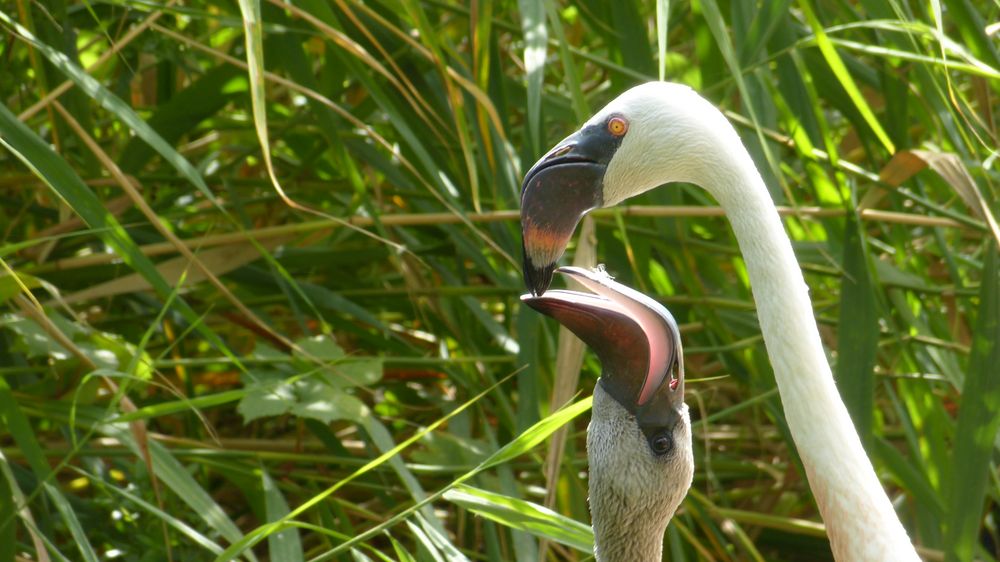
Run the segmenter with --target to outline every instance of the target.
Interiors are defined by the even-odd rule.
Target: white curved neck
[[[747,267],[761,327],[789,427],[807,473],[808,480],[825,523],[836,560],[918,560],[917,555],[877,477],[838,392],[820,340],[806,284],[769,192],[747,151],[729,123],[719,114],[719,121],[702,132],[713,156],[692,180],[711,192],[722,206],[730,220]]]

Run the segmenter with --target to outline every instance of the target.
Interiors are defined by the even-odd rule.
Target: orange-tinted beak
[[[584,128],[565,139],[539,160],[525,176],[522,188],[521,213],[524,259],[524,277],[528,290],[534,295],[541,295],[548,289],[557,260],[561,257],[578,223],[587,212],[603,205],[603,180],[607,166],[622,139],[610,135],[603,126],[593,125]]]

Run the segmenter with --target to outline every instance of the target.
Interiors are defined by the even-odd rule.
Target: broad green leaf
[[[64,360],[70,358],[70,353],[61,344],[54,340],[33,320],[11,314],[0,317],[0,328],[10,329],[16,336],[15,344],[30,357],[43,357],[55,360]],[[74,330],[68,334],[71,338],[82,330],[74,326]]]
[[[326,334],[321,334],[311,337],[300,339],[295,342],[298,347],[308,356],[327,362],[342,359],[345,355],[343,348],[338,345],[336,341]]]
[[[383,373],[383,361],[379,359],[350,359],[332,364],[328,364],[325,368],[324,379],[334,388],[344,388],[358,386],[368,387],[377,383],[381,380]]]
[[[47,317],[59,330],[70,339],[78,350],[100,368],[120,370],[134,361],[138,366],[134,373],[139,379],[148,379],[151,375],[149,368],[152,361],[146,354],[118,335],[96,331],[68,320],[58,313],[48,311]],[[57,369],[75,368],[77,357],[68,349],[56,340],[32,319],[10,314],[0,316],[0,330],[6,328],[16,335],[14,346],[24,352],[28,357],[48,359]]]
[[[297,402],[291,408],[289,412],[299,417],[317,419],[326,424],[339,419],[359,420],[370,414],[368,408],[357,398],[333,387],[319,383],[304,385],[296,389],[299,394]]]
[[[289,376],[281,372],[264,371],[254,373],[254,380],[245,386],[245,394],[240,401],[237,409],[243,416],[245,424],[259,418],[290,414],[300,417],[318,419],[326,424],[338,419],[348,419],[354,421],[362,421],[368,414],[368,409],[359,400],[340,389],[325,382],[319,376]]]
[[[243,417],[245,423],[264,417],[271,417],[288,413],[297,403],[298,399],[293,385],[286,383],[284,374],[275,372],[254,372],[254,382],[247,385],[244,396],[240,400],[237,410]]]

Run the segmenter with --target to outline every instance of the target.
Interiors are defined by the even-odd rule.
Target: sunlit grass
[[[0,154],[0,562],[18,559],[103,559],[418,560],[575,560],[588,558],[584,415],[567,420],[585,407],[600,365],[579,350],[538,314],[520,307],[519,185],[525,167],[621,90],[659,75],[691,84],[727,111],[761,169],[783,215],[811,291],[818,323],[846,402],[903,523],[928,559],[996,559],[998,482],[993,464],[1000,394],[993,371],[1000,358],[996,146],[1000,57],[984,26],[1000,16],[993,3],[663,2],[270,2],[155,4],[130,1],[65,6],[21,1],[1,8]],[[665,537],[670,560],[816,560],[830,557],[822,525],[786,427],[738,250],[722,212],[703,190],[675,185],[640,197],[629,208],[593,213],[594,236],[575,242],[566,260],[604,264],[619,280],[655,294],[682,323],[697,451],[695,485]],[[540,442],[565,421],[566,437]]]

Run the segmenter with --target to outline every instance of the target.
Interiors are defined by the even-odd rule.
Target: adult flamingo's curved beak
[[[534,295],[540,295],[548,289],[556,263],[563,253],[577,225],[586,213],[603,205],[604,178],[608,165],[621,143],[621,138],[611,135],[604,126],[595,124],[585,127],[566,138],[535,163],[525,176],[522,186],[521,205],[521,218],[524,259],[523,272],[527,288]]]

